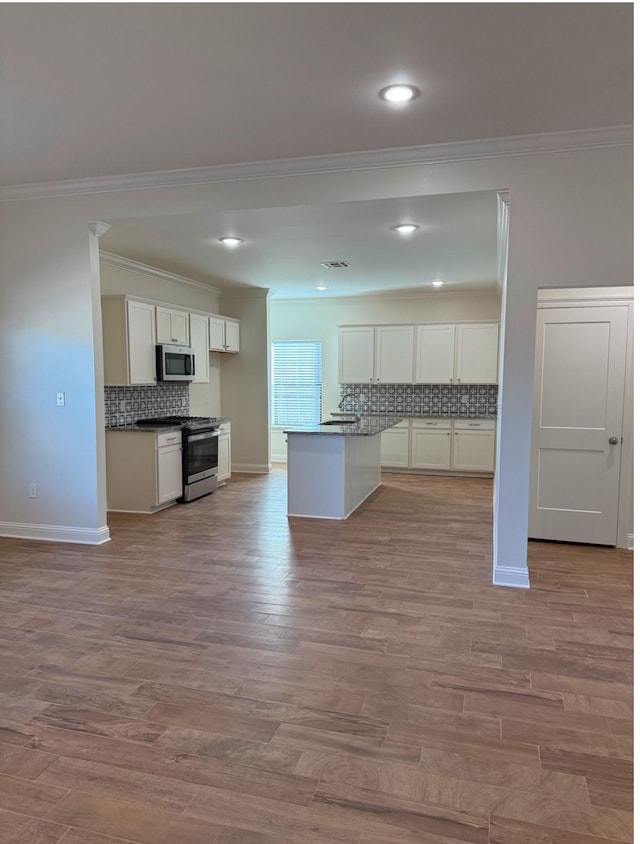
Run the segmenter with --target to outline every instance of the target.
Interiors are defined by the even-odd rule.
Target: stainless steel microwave
[[[192,381],[195,376],[195,355],[194,348],[168,344],[157,344],[156,349],[156,373],[158,381]]]

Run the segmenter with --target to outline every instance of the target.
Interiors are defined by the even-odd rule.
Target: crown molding
[[[631,305],[634,301],[634,288],[630,286],[613,286],[611,287],[583,288],[557,288],[539,289],[538,294],[538,309],[544,309],[562,307],[591,306],[596,307],[623,305]]]
[[[106,263],[116,267],[164,281],[199,288],[216,294],[221,295],[222,291],[218,288],[203,282],[199,281],[149,265],[112,253],[100,250],[100,260]]]
[[[616,126],[600,128],[493,138],[458,142],[275,160],[109,176],[49,182],[29,183],[0,187],[0,201],[12,201],[129,190],[177,187],[233,181],[241,181],[408,166],[536,155],[599,148],[633,146],[632,126]]]

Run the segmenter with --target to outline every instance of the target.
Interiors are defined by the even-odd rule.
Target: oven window
[[[218,465],[218,445],[219,437],[215,436],[199,440],[189,440],[186,445],[187,451],[187,477],[216,468]]]

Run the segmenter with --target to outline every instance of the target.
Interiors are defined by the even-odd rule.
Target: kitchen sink
[[[338,425],[355,424],[360,420],[354,419],[332,419],[319,423],[322,425]]]

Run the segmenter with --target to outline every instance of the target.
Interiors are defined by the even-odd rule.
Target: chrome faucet
[[[361,401],[357,394],[353,392],[349,392],[343,396],[339,403],[338,407],[339,411],[344,409],[344,403],[346,399],[350,398],[354,400],[355,408],[355,415],[357,420],[360,420],[362,415],[362,410]]]

